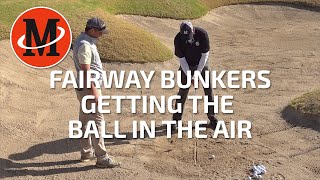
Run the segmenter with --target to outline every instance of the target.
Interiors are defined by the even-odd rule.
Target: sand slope
[[[281,6],[251,5],[237,5],[215,9],[201,19],[193,21],[195,25],[205,28],[209,33],[212,48],[210,57],[211,67],[216,70],[257,70],[266,69],[271,71],[272,87],[268,90],[236,90],[216,89],[215,94],[225,95],[229,94],[234,96],[233,115],[219,114],[217,117],[226,121],[244,119],[253,120],[253,140],[236,140],[214,139],[198,140],[198,166],[193,165],[194,139],[177,139],[176,135],[171,139],[167,139],[160,134],[156,139],[134,140],[106,140],[110,154],[123,162],[123,168],[102,170],[93,168],[93,163],[85,164],[76,163],[79,156],[77,140],[68,140],[68,120],[77,119],[78,106],[73,89],[53,90],[49,88],[49,72],[54,69],[73,69],[73,64],[69,55],[63,63],[49,70],[34,70],[22,64],[14,55],[7,40],[0,42],[0,60],[2,65],[0,69],[0,140],[1,144],[0,159],[0,178],[46,178],[69,179],[81,178],[94,179],[102,178],[108,179],[244,179],[253,162],[262,162],[268,169],[265,179],[320,179],[320,132],[307,128],[295,127],[284,120],[281,113],[291,99],[320,86],[319,76],[320,62],[320,22],[320,13],[312,11]],[[173,49],[172,40],[178,30],[180,21],[146,17],[121,15],[126,19],[137,24],[156,35],[166,44]],[[121,114],[104,115],[108,121],[121,119],[121,131],[130,135],[131,120],[170,120],[171,114],[150,114],[146,115],[139,112],[135,115],[129,114],[130,105],[124,102],[125,111]],[[162,69],[175,70],[179,67],[175,59],[164,63],[126,64],[113,63],[104,65],[107,70],[155,70],[158,74]],[[105,90],[103,94],[114,95],[175,95],[178,89],[170,90],[160,90],[160,79],[157,75],[153,80],[152,89]],[[191,120],[190,103],[187,103],[184,120]],[[195,119],[206,119],[206,115],[198,114]],[[216,159],[208,159],[213,154]],[[114,124],[110,122],[110,130]],[[200,89],[199,94],[203,94]]]

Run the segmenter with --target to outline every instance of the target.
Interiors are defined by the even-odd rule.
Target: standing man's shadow
[[[88,165],[80,167],[79,167],[56,168],[55,166],[57,166],[75,164],[79,162],[78,160],[70,160],[54,162],[29,163],[20,163],[14,162],[11,160],[0,158],[0,179],[8,177],[13,177],[34,176],[44,176],[58,174],[76,172],[88,171],[89,170],[94,169],[94,165]],[[53,168],[48,169],[44,170],[33,170],[27,169],[25,168],[36,167],[49,167],[52,166]]]
[[[35,145],[31,147],[27,150],[25,152],[12,154],[9,157],[9,159],[17,161],[22,160],[32,159],[36,157],[38,157],[44,154],[59,154],[70,153],[80,151],[79,139],[72,139],[67,138],[58,140],[55,141],[47,142]],[[105,139],[105,142],[107,146],[116,145],[126,144],[130,144],[130,140],[134,140],[132,132],[128,132],[124,133],[120,133],[126,135],[126,139],[119,139],[115,138],[111,139]],[[166,131],[165,127],[156,127],[156,137],[165,136],[166,136]],[[140,131],[137,131],[138,136],[140,133]],[[147,134],[146,132],[145,135]]]
[[[38,157],[44,154],[59,154],[70,153],[78,151],[80,146],[79,145],[79,141],[76,139],[72,139],[67,138],[58,140],[55,141],[47,142],[35,145],[31,147],[27,150],[21,153],[11,154],[9,157],[9,159],[17,161],[19,160],[23,160],[32,159],[36,157]]]
[[[50,162],[28,163],[21,163],[16,161],[32,159],[40,156],[44,154],[61,154],[75,152],[79,150],[79,140],[66,138],[58,140],[39,144],[31,147],[27,150],[23,152],[9,155],[9,159],[0,158],[0,178],[10,177],[29,176],[29,175],[34,176],[43,176],[57,174],[74,172],[85,171],[95,168],[92,166],[75,167],[63,168],[56,168],[57,166],[75,164],[79,162],[78,160],[70,160]],[[30,167],[53,167],[46,170],[29,170]]]
[[[29,176],[27,175],[36,176],[42,176],[66,173],[86,171],[96,168],[92,165],[87,165],[79,167],[56,168],[56,166],[70,165],[79,163],[79,160],[70,160],[50,162],[22,163],[16,161],[19,161],[31,159],[42,156],[44,154],[62,154],[76,152],[80,150],[79,139],[72,139],[66,138],[58,140],[55,141],[47,142],[35,145],[23,152],[9,155],[9,159],[0,158],[0,178],[10,177]],[[118,139],[114,138],[105,140],[106,146],[126,144],[130,144],[130,141],[134,140],[132,132],[128,132],[126,133],[122,133],[126,135],[126,139]],[[166,128],[162,127],[158,127],[156,130],[156,137],[165,136],[167,135]],[[25,169],[31,167],[53,167],[46,170],[33,170]],[[140,131],[136,132],[139,136]]]

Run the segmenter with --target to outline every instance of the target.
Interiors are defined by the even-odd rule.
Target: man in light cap
[[[85,29],[75,41],[73,49],[73,58],[77,72],[77,82],[79,86],[79,71],[83,71],[85,77],[83,81],[85,87],[82,89],[76,89],[77,97],[80,103],[79,119],[82,123],[82,130],[83,135],[87,126],[88,121],[95,121],[97,128],[99,132],[99,139],[97,139],[93,136],[89,136],[88,138],[80,138],[81,154],[81,161],[86,162],[97,159],[96,166],[104,168],[111,168],[119,166],[120,164],[108,156],[104,142],[101,132],[101,122],[104,121],[104,116],[100,112],[92,113],[87,114],[82,111],[81,102],[83,97],[89,95],[93,95],[95,98],[95,100],[87,100],[86,106],[89,110],[93,104],[97,104],[99,96],[101,96],[101,89],[96,88],[92,82],[90,89],[86,87],[87,83],[87,79],[86,79],[88,71],[96,71],[100,76],[99,81],[101,86],[102,80],[102,65],[101,61],[96,45],[97,40],[104,34],[108,32],[105,23],[99,18],[94,17],[88,20]]]
[[[193,85],[194,72],[199,71],[205,80],[205,71],[209,71],[208,64],[208,59],[210,47],[209,42],[209,38],[207,33],[204,29],[197,27],[193,27],[192,22],[187,21],[180,24],[180,32],[176,36],[174,40],[175,54],[178,58],[180,62],[180,66],[179,71],[182,70],[181,75],[181,80],[183,85],[187,84],[187,71],[191,71],[192,79],[192,83]],[[180,88],[178,94],[181,98],[176,101],[175,108],[179,103],[182,107],[182,113],[177,113],[173,114],[173,120],[177,121],[181,120],[185,102],[190,88]],[[214,107],[209,105],[207,116],[210,122],[208,127],[215,128],[217,120],[214,116]],[[208,96],[208,102],[213,102],[212,87],[210,79],[209,87],[204,89],[205,95]],[[176,125],[173,125],[171,129],[176,130]]]

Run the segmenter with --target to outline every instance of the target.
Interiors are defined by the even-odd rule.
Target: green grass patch
[[[320,115],[320,89],[313,91],[305,94],[300,97],[296,98],[295,99],[291,101],[290,106],[292,107],[296,110],[304,114]]]
[[[183,19],[194,18],[198,18],[204,15],[208,12],[208,8],[202,3],[198,0],[105,0],[106,3],[105,6],[111,12],[115,14],[133,14],[137,15],[150,16],[164,18]]]
[[[11,27],[14,21],[19,14],[29,8],[36,6],[45,6],[50,7],[59,11],[68,19],[73,31],[73,37],[75,37],[83,30],[87,19],[93,16],[101,16],[108,22],[111,32],[108,36],[102,38],[98,45],[103,59],[108,61],[131,62],[143,62],[164,61],[172,58],[173,53],[156,38],[149,33],[136,26],[114,16],[114,14],[130,14],[178,19],[191,19],[198,18],[206,14],[210,10],[222,6],[234,4],[260,2],[283,2],[296,4],[300,4],[308,6],[320,6],[320,0],[67,0],[19,0],[0,0],[0,6],[2,9],[0,12],[0,39],[8,39]]]
[[[137,15],[158,17],[162,18],[183,19],[195,19],[201,17],[205,14],[212,9],[223,6],[230,5],[247,3],[266,2],[278,2],[294,4],[299,4],[307,6],[320,6],[320,0],[79,0],[83,3],[91,6],[92,7],[99,7],[113,14],[130,14]]]
[[[104,10],[104,6],[94,3],[84,2],[80,0],[54,0],[56,1],[46,0],[20,1],[9,0],[0,1],[0,5],[4,10],[0,11],[0,40],[9,38],[11,27],[14,21],[20,13],[32,7],[39,6],[43,6],[50,7],[57,10],[65,16],[71,27],[73,34],[73,39],[77,37],[84,30],[87,19],[94,16],[98,16],[105,20],[110,31],[110,34],[104,36],[99,40],[98,45],[99,51],[103,60],[117,62],[138,62],[142,63],[147,62],[156,62],[168,60],[172,58],[173,54],[170,49],[164,45],[154,36],[135,25],[131,24],[124,20],[116,17],[112,14],[109,13]]]

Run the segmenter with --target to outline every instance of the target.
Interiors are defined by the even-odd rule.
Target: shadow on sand
[[[88,165],[80,167],[75,167],[57,168],[57,166],[69,165],[79,163],[79,161],[77,160],[71,160],[52,162],[30,163],[22,163],[14,162],[11,160],[0,158],[0,178],[12,177],[33,176],[45,176],[50,175],[67,173],[76,172],[81,172],[90,170],[96,168],[92,165]],[[27,168],[38,167],[51,167],[52,165],[52,169],[41,170],[37,170],[29,169]]]
[[[44,154],[60,154],[76,152],[80,151],[79,140],[77,139],[72,139],[66,138],[58,140],[39,144],[33,146],[21,153],[17,153],[9,155],[9,159],[0,158],[0,178],[10,177],[33,176],[42,176],[58,174],[77,172],[81,172],[91,170],[96,168],[92,165],[84,165],[80,167],[58,167],[61,166],[73,165],[81,162],[78,160],[70,160],[50,162],[39,162],[23,163],[17,161],[29,160],[40,156]],[[126,139],[106,139],[105,142],[106,146],[128,144],[130,144],[130,141],[134,140],[132,132],[128,132],[126,133],[122,133],[126,135]],[[164,127],[156,127],[156,137],[165,136],[167,135],[166,128]],[[28,169],[35,167],[43,168],[47,167],[51,167],[53,168],[42,170],[38,170]],[[139,130],[137,134],[140,134]]]
[[[295,126],[305,127],[306,128],[310,128],[319,132],[320,130],[320,116],[314,115],[309,115],[303,114],[297,111],[290,106],[288,106],[281,112],[282,114],[282,118],[286,120],[289,123]]]

